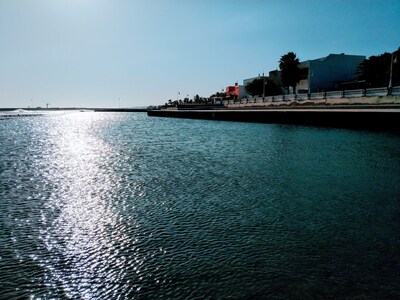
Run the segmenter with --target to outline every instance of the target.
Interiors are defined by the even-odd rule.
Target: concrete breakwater
[[[379,128],[400,131],[400,107],[392,107],[380,107],[334,108],[287,108],[265,109],[231,109],[209,110],[160,110],[148,111],[148,116],[161,117],[200,119],[228,121],[259,122],[262,123],[280,123],[291,124],[314,125],[340,127],[362,128],[379,129]]]

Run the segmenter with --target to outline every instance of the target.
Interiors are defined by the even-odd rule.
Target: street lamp
[[[263,72],[263,103],[265,99],[265,77]]]
[[[391,55],[390,73],[390,75],[388,87],[388,95],[391,95],[392,91],[392,82],[393,68],[394,52]]]

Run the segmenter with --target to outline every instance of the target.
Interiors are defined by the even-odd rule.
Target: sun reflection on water
[[[397,135],[354,131],[273,125],[151,118],[139,113],[69,113],[62,115],[8,120],[0,123],[0,299],[240,299],[261,298],[284,299],[313,298],[338,299],[351,298],[390,299],[399,289],[399,276],[396,268],[399,256],[399,202],[400,188],[399,157],[400,141]]]
[[[47,181],[52,187],[52,193],[44,211],[53,211],[51,216],[43,212],[42,219],[43,226],[42,233],[42,238],[47,250],[52,252],[52,263],[44,262],[51,274],[51,284],[60,286],[69,297],[75,298],[90,299],[97,296],[107,284],[119,282],[125,277],[126,257],[119,253],[118,248],[131,242],[126,234],[126,226],[113,208],[113,203],[109,200],[113,190],[118,188],[121,183],[108,166],[112,157],[116,155],[112,147],[96,136],[107,123],[95,116],[95,113],[78,113],[64,116],[58,120],[49,133],[53,143],[49,153],[47,164],[51,171],[47,175]],[[114,266],[111,272],[110,263]]]

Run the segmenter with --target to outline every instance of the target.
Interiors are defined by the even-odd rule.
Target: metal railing
[[[328,99],[332,99],[343,98],[344,94],[344,92],[342,91],[328,91],[330,92],[326,92],[325,98]]]
[[[261,96],[250,97],[245,100],[240,101],[240,103],[261,103],[265,102],[288,101],[320,100],[347,98],[373,97],[376,96],[400,96],[400,86],[397,86],[390,89],[386,87],[382,88],[358,89],[354,90],[332,91],[310,93],[278,95],[274,96],[259,97]],[[230,100],[225,103],[228,104],[233,104]]]
[[[265,97],[259,96],[249,97],[238,99],[222,100],[222,104],[226,106],[229,105],[252,106],[259,104],[261,105],[267,102],[276,102],[283,101],[287,102],[294,101],[304,101],[323,100],[327,101],[333,99],[343,99],[367,97],[400,96],[400,86],[396,86],[391,88],[386,87],[365,89],[346,90],[338,91],[329,91],[310,93],[288,94],[284,95],[266,96]],[[187,106],[187,107],[195,105],[208,105],[205,103],[200,104],[196,103],[181,104],[182,107]],[[176,109],[176,105],[166,106],[170,109]]]
[[[386,88],[370,88],[372,89],[367,89],[365,93],[366,96],[386,96],[388,93],[388,89]]]

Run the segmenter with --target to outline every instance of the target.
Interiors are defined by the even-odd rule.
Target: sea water
[[[77,112],[61,114],[0,120],[0,299],[398,299],[400,295],[400,137],[397,133],[285,125],[158,118],[151,118],[142,113],[116,113]]]

